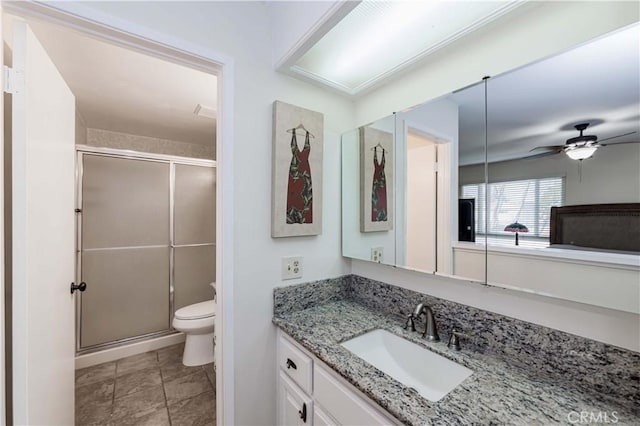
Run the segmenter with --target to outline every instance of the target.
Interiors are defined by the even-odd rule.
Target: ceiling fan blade
[[[603,146],[612,146],[626,144],[640,143],[640,139],[639,141],[629,141],[614,143],[610,143],[606,144],[598,143],[598,145]]]
[[[523,158],[524,160],[528,160],[537,159],[549,156],[558,154],[562,152],[562,147],[548,147],[551,148],[555,148],[557,149],[546,150],[548,151],[544,152],[524,157]]]
[[[634,131],[632,132],[631,132],[615,136],[614,136],[607,138],[599,140],[598,143],[600,143],[609,140],[621,137],[626,136],[637,133],[638,132]]]
[[[555,153],[561,151],[564,146],[565,145],[558,145],[554,146],[542,146],[536,147],[530,150],[529,152],[531,152],[539,150],[544,150],[548,152],[552,152]]]

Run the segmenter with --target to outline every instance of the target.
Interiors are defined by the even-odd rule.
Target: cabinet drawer
[[[313,364],[312,359],[295,346],[284,334],[280,333],[278,340],[278,363],[281,369],[304,391],[310,395],[312,391],[312,370]]]
[[[388,425],[393,423],[379,412],[370,404],[355,394],[355,389],[351,390],[341,383],[323,368],[316,364],[314,371],[314,399],[339,423],[345,425],[361,425],[365,426],[380,425]]]

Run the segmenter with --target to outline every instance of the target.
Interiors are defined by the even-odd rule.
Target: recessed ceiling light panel
[[[422,1],[364,1],[360,4],[301,57],[291,69],[295,72],[317,80],[354,95],[394,72],[430,54],[457,39],[503,15],[523,3],[518,1],[503,1],[483,2],[465,1],[459,2],[426,0]]]

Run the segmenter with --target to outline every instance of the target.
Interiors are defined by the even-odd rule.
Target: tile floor
[[[212,363],[199,367],[185,367],[181,361],[183,344],[181,344],[76,371],[76,426],[92,425],[127,426],[131,425],[174,426],[194,426],[215,425],[216,416],[215,407],[215,374]]]

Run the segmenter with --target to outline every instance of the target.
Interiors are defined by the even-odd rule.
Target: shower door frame
[[[174,225],[175,213],[175,165],[189,165],[216,169],[217,165],[215,160],[204,159],[142,152],[138,151],[85,145],[76,145],[76,171],[75,175],[76,195],[76,282],[82,282],[82,225],[83,214],[82,210],[83,170],[83,155],[88,155],[169,164],[169,170],[169,308],[169,325],[168,329],[115,340],[81,348],[82,316],[82,296],[75,299],[76,313],[75,344],[76,356],[97,352],[174,334],[178,333],[171,325],[175,310],[175,248],[192,247],[216,246],[216,243],[181,244],[176,246]],[[90,290],[90,282],[87,288]]]

